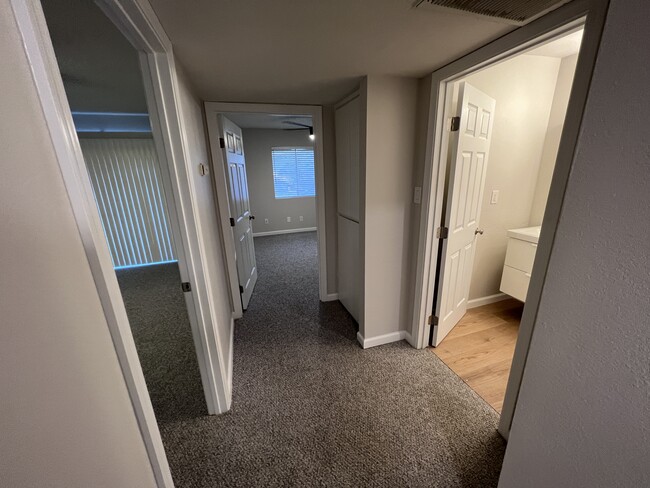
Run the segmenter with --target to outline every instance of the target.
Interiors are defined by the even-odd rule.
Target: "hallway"
[[[317,249],[316,232],[255,238],[259,279],[248,310],[235,327],[232,411],[220,416],[181,417],[161,422],[161,431],[176,487],[259,486],[490,487],[496,486],[505,444],[496,431],[497,414],[428,350],[418,351],[402,342],[362,351],[356,340],[356,324],[338,302],[320,303],[318,297]],[[202,396],[196,395],[196,402],[203,402]]]

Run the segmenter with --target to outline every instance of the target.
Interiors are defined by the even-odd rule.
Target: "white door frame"
[[[447,160],[449,134],[445,123],[452,114],[452,84],[459,79],[523,52],[539,44],[584,25],[585,29],[550,191],[525,308],[520,328],[498,431],[507,439],[516,404],[552,247],[563,204],[563,199],[570,170],[607,9],[608,2],[596,0],[575,0],[432,73],[423,184],[415,283],[413,322],[411,326],[412,345],[417,348],[427,347],[430,333],[429,318],[432,314],[439,242],[435,235],[435,229],[443,225],[442,212],[446,165],[440,163]]]
[[[327,290],[326,236],[325,213],[325,195],[324,180],[322,106],[309,105],[292,105],[249,103],[205,102],[205,112],[208,129],[208,134],[213,162],[215,191],[217,195],[220,219],[220,225],[224,236],[228,236],[224,241],[234,318],[239,318],[243,315],[235,257],[235,248],[232,231],[229,221],[231,216],[229,208],[228,193],[228,184],[226,174],[226,165],[219,142],[220,132],[218,115],[224,113],[252,113],[298,115],[311,116],[315,138],[314,143],[315,171],[317,218],[317,231],[319,270],[319,297],[321,301],[336,300],[336,294],[328,295]]]
[[[13,12],[31,68],[35,85],[84,248],[103,308],[115,349],[157,486],[167,488],[173,487],[173,481],[141,367],[95,201],[42,8],[39,0],[10,0]],[[98,0],[97,3],[139,51],[153,129],[159,138],[162,150],[159,155],[171,193],[167,195],[181,277],[192,284],[193,292],[185,294],[209,414],[228,410],[231,393],[227,380],[227,368],[219,354],[218,344],[210,308],[212,304],[208,295],[203,257],[192,200],[184,125],[179,109],[177,78],[171,44],[147,0]]]

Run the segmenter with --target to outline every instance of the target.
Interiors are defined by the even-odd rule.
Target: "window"
[[[312,148],[306,147],[284,147],[280,148],[272,148],[272,160],[275,198],[280,199],[304,197],[311,197],[315,196],[315,185],[314,152]]]

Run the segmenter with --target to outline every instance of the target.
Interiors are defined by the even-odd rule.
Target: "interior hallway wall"
[[[332,105],[322,106],[323,136],[323,159],[325,179],[325,196],[324,194],[325,205],[326,249],[327,267],[327,290],[328,294],[332,294],[337,293],[337,252],[338,254],[337,198],[336,149],[334,119],[335,111]]]
[[[562,58],[558,74],[556,86],[540,163],[529,222],[530,226],[541,225],[550,188],[551,181],[559,147],[560,139],[568,104],[577,62],[578,54]]]
[[[496,100],[496,110],[479,226],[485,233],[478,237],[469,296],[470,300],[498,294],[507,246],[507,229],[528,227],[537,180],[561,59],[541,56],[521,55],[472,75],[464,79]],[[499,190],[498,204],[490,204],[492,190]]]
[[[315,197],[308,197],[276,199],[275,196],[272,159],[271,155],[273,147],[313,147],[313,142],[309,139],[307,131],[293,131],[266,129],[243,129],[242,134],[244,146],[251,212],[256,217],[253,223],[254,234],[260,233],[311,228],[317,227]],[[291,217],[291,222],[287,222],[287,217]],[[300,221],[300,215],[304,220]],[[265,218],[269,221],[267,225]]]
[[[0,58],[4,61],[0,74],[0,153],[2,172],[0,180],[0,274],[2,323],[0,331],[0,466],[3,486],[21,487],[34,486],[64,487],[81,486],[109,487],[124,486],[155,487],[152,470],[81,239],[36,91],[30,68],[9,2],[3,1],[0,5]]]
[[[650,98],[645,96],[650,80],[646,46],[650,45],[650,13],[646,0],[611,0],[586,104],[540,302],[499,484],[501,488],[569,486],[598,488],[650,486],[650,366],[650,329],[647,322],[650,315],[650,255],[647,248],[650,241],[650,174],[649,167],[650,139],[647,128],[650,124]]]
[[[362,201],[360,207],[361,227],[361,258],[363,262],[360,332],[366,340],[389,334],[396,334],[407,328],[411,305],[409,276],[410,266],[409,260],[413,171],[415,155],[415,130],[417,114],[417,79],[387,76],[368,76],[361,88],[362,106],[360,171]]]
[[[210,175],[201,176],[198,170],[198,164],[209,164],[210,160],[203,113],[203,105],[194,93],[193,88],[180,65],[176,63],[181,116],[184,124],[185,147],[190,178],[190,186],[193,196],[194,211],[198,219],[199,239],[207,271],[205,279],[208,287],[210,320],[215,326],[220,343],[221,367],[229,369],[232,360],[231,339],[234,329],[234,325],[229,284],[227,280],[227,268],[225,262],[225,250],[220,226],[217,202],[212,179]]]

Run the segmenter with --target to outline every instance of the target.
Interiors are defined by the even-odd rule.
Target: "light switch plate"
[[[413,202],[416,204],[420,204],[421,202],[421,198],[422,188],[418,186],[419,187],[415,187],[414,192]]]
[[[491,195],[490,204],[496,204],[498,203],[499,195],[499,190],[493,190]]]

